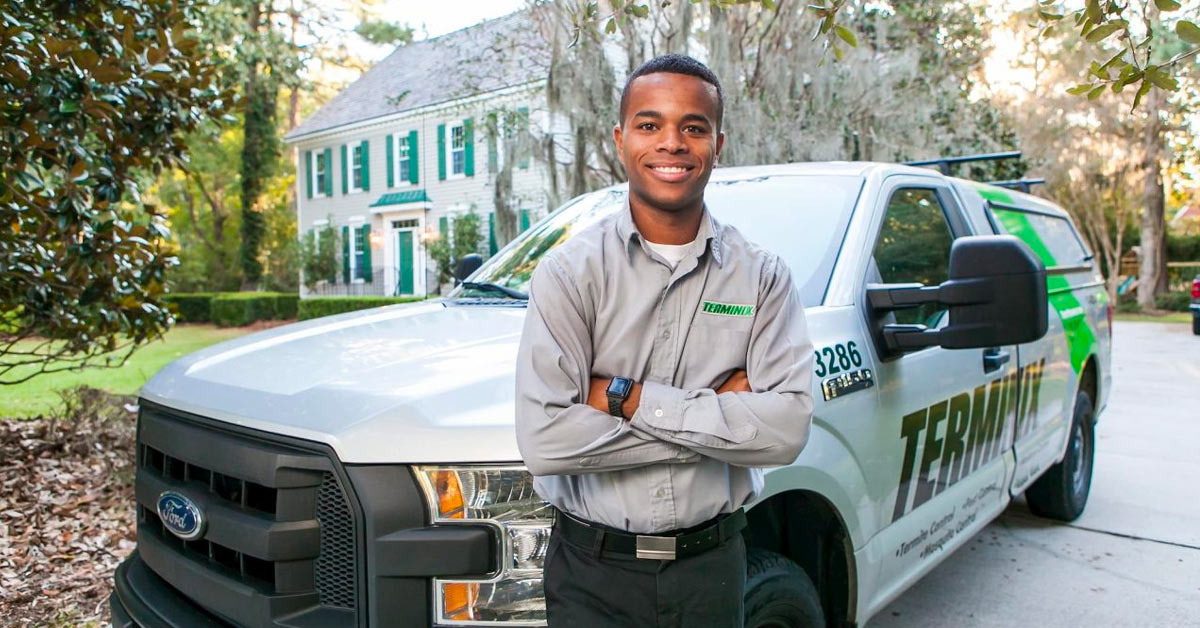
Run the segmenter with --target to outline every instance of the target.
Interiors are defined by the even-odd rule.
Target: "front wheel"
[[[745,628],[824,628],[825,622],[818,592],[806,573],[799,565],[782,555],[757,548],[747,548],[747,577],[745,593]]]
[[[1027,501],[1032,512],[1036,515],[1062,521],[1073,521],[1081,515],[1086,505],[1090,490],[1094,456],[1094,412],[1090,395],[1081,389],[1077,395],[1066,452],[1062,461],[1051,467],[1026,491]]]
[[[1193,315],[1192,328],[1194,335],[1200,335],[1200,313],[1198,313]]]

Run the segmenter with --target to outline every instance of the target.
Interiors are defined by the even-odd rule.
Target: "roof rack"
[[[1044,178],[1021,178],[1023,179],[996,181],[987,182],[988,184],[1000,187],[1015,189],[1025,193],[1030,193],[1030,186],[1044,184],[1046,182]]]
[[[951,176],[951,166],[955,164],[983,161],[990,161],[1008,159],[1019,159],[1021,156],[1021,151],[1008,151],[1006,152],[991,153],[957,157],[944,157],[928,160],[910,161],[905,163],[905,165],[916,166],[925,166],[936,165],[943,175]]]

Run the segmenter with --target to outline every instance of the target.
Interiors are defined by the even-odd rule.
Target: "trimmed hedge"
[[[211,300],[211,321],[220,327],[243,326],[260,320],[289,319],[296,318],[299,298],[297,294],[262,292],[217,293]]]
[[[1190,291],[1177,291],[1164,294],[1155,295],[1155,305],[1160,309],[1171,311],[1188,311],[1191,300],[1191,296]]]
[[[299,301],[298,320],[304,320],[388,305],[425,300],[421,297],[315,297]]]
[[[164,301],[170,304],[176,304],[179,319],[184,322],[195,323],[201,323],[212,322],[211,305],[212,299],[220,293],[176,293],[164,295]]]

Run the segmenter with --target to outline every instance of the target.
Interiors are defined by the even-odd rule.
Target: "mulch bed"
[[[0,622],[5,626],[51,626],[108,625],[108,596],[115,568],[136,547],[132,483],[134,472],[135,410],[133,397],[122,397],[83,387],[64,395],[65,408],[59,417],[0,421]]]

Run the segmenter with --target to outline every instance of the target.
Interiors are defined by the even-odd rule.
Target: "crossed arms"
[[[718,388],[683,389],[651,381],[638,383],[625,408],[628,422],[609,415],[604,390],[609,378],[592,378],[592,345],[585,303],[574,282],[550,255],[537,266],[531,284],[531,296],[517,361],[516,432],[522,456],[533,475],[575,474],[625,469],[658,463],[690,463],[702,455],[740,466],[775,466],[793,463],[807,441],[812,412],[812,348],[799,299],[786,266],[775,260],[764,273],[744,371],[737,371]]]

